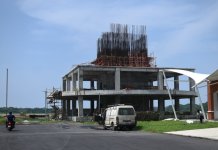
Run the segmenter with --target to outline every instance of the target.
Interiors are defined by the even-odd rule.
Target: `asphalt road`
[[[143,133],[138,131],[119,131],[103,130],[101,127],[93,125],[87,125],[64,123],[58,123],[60,124],[38,125],[17,125],[15,129],[11,132],[7,131],[3,125],[0,126],[0,150],[113,150],[177,150],[218,150],[218,142],[211,140],[195,138],[172,135],[164,134]]]

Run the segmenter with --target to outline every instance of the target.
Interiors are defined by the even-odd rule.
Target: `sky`
[[[195,68],[196,72],[210,74],[218,68],[217,60],[218,52],[218,1],[214,0],[157,0],[155,1],[147,0],[73,0],[0,0],[0,107],[5,107],[6,87],[6,70],[8,67],[9,73],[9,83],[8,106],[15,107],[44,107],[44,92],[46,89],[61,88],[62,82],[62,77],[72,69],[72,67],[78,64],[91,62],[96,58],[97,50],[97,40],[103,32],[110,31],[110,23],[116,23],[132,25],[146,25],[147,29],[148,43],[148,52],[155,55],[157,67],[170,67]],[[202,92],[203,101],[206,101],[206,93]]]

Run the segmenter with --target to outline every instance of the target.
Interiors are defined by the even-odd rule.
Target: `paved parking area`
[[[140,150],[144,149],[149,150],[182,150],[186,149],[199,150],[206,150],[204,149],[216,150],[218,146],[218,142],[211,140],[195,138],[172,135],[164,134],[160,134],[148,133],[136,131],[119,131],[103,130],[102,127],[95,125],[87,125],[67,123],[57,123],[59,124],[36,125],[17,125],[15,129],[11,132],[7,131],[3,125],[0,126],[0,148],[6,150],[70,150],[74,149],[81,150],[109,150],[111,149],[116,150],[120,149],[131,150]]]

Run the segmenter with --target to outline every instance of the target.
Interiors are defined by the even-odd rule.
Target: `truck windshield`
[[[134,111],[133,108],[119,108],[118,116],[119,115],[134,115]]]

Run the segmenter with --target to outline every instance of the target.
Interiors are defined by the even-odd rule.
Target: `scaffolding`
[[[50,106],[52,109],[52,119],[58,120],[59,119],[61,118],[59,117],[62,113],[62,110],[59,108],[62,108],[61,103],[61,95],[62,95],[61,91],[60,91],[57,89],[54,88],[51,90],[46,91],[48,92],[47,100],[48,100],[47,102]]]

